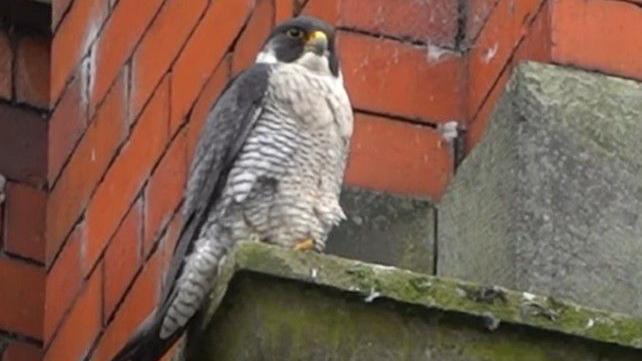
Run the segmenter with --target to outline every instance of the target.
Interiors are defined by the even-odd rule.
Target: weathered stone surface
[[[627,316],[584,308],[564,301],[497,288],[486,289],[470,283],[440,278],[404,270],[312,253],[301,253],[256,243],[246,243],[239,246],[229,257],[216,284],[210,305],[201,315],[190,331],[187,349],[192,359],[225,361],[264,360],[440,360],[446,361],[533,360],[638,360],[642,349],[642,321]]]
[[[642,150],[642,84],[591,73],[526,62],[518,68],[495,112],[485,139],[460,166],[456,176],[439,206],[439,233],[438,274],[568,298],[584,304],[638,315],[642,315]]]
[[[395,266],[425,273],[433,273],[434,257],[434,207],[426,200],[398,196],[357,188],[346,188],[342,193],[341,204],[348,218],[340,226],[333,230],[328,240],[326,249],[327,253],[369,262]]]

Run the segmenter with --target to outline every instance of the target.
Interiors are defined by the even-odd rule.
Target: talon
[[[296,251],[309,251],[314,249],[315,248],[315,244],[314,240],[310,239],[306,239],[296,243],[293,248]]]

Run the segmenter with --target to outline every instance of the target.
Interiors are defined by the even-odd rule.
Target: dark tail
[[[111,361],[157,361],[169,350],[180,335],[180,332],[175,333],[173,336],[167,339],[162,339],[159,337],[162,318],[153,313],[143,323],[136,331],[126,344]]]
[[[184,259],[191,251],[196,233],[204,220],[209,208],[187,218],[176,246],[170,267],[166,274],[167,286],[163,290],[159,305],[155,311],[141,325],[127,343],[111,361],[157,361],[169,350],[184,331],[185,326],[178,329],[169,338],[161,339],[160,334],[163,318],[170,306],[176,291],[175,284],[177,278],[181,272]],[[210,207],[208,202],[205,207]]]
[[[170,286],[163,290],[162,301],[152,314],[141,324],[134,334],[125,345],[111,361],[157,361],[168,351],[182,334],[186,326],[184,326],[178,329],[170,336],[166,338],[160,338],[160,334],[163,318],[166,314],[170,306],[175,293],[174,284],[176,280],[176,275],[179,273],[183,257],[175,257],[172,261],[170,269],[166,275]],[[187,254],[184,244],[179,250],[180,255]],[[181,238],[185,237],[186,233],[184,232]]]

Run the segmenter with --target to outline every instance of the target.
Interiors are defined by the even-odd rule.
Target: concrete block
[[[326,252],[344,257],[393,266],[430,274],[434,273],[434,235],[435,209],[428,200],[398,196],[359,188],[344,188],[340,202],[348,218],[333,230],[328,240]]]
[[[642,316],[642,83],[549,65],[523,63],[516,71],[496,109],[484,140],[463,162],[439,207],[438,220],[438,274],[572,299],[583,304]]]

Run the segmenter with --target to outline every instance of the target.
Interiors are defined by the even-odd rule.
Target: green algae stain
[[[531,361],[560,361],[563,359],[554,358],[548,353],[532,343],[515,340],[507,340],[496,338],[491,341],[487,340],[467,343],[463,348],[463,353],[474,360],[485,361]]]

